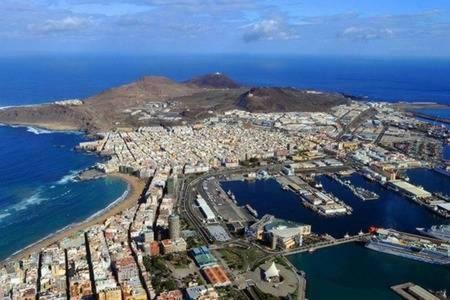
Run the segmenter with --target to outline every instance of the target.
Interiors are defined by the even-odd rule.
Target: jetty
[[[450,124],[450,119],[431,115],[419,112],[413,111],[409,112],[416,117],[419,117],[424,119],[429,120],[446,124]]]
[[[361,242],[366,241],[367,241],[370,236],[370,233],[362,233],[357,235],[342,237],[344,238],[329,240],[313,244],[301,246],[301,247],[291,250],[286,250],[281,253],[284,255],[290,255],[302,253],[307,252],[312,252],[316,250],[326,248],[343,244],[361,241]]]
[[[369,200],[374,200],[379,199],[379,195],[374,192],[367,190],[363,188],[354,186],[349,180],[343,180],[333,173],[332,175],[328,175],[329,177],[350,190],[355,196],[364,201]]]

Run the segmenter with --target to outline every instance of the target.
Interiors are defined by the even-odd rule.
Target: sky
[[[342,55],[450,57],[450,1],[446,0],[300,0],[296,1],[280,0],[62,0],[0,0],[0,54],[45,53],[128,53],[135,54],[158,53],[200,54],[219,53],[272,54]]]

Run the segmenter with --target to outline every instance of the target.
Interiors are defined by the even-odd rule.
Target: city
[[[123,173],[137,178],[146,184],[135,203],[118,214],[63,239],[29,256],[16,255],[3,263],[0,272],[0,299],[271,299],[275,297],[289,297],[293,299],[305,299],[309,276],[291,263],[287,256],[355,242],[365,244],[367,248],[429,263],[450,264],[450,245],[447,225],[447,235],[419,235],[429,229],[415,233],[367,227],[351,234],[336,236],[317,231],[314,225],[300,223],[261,213],[225,188],[223,183],[232,181],[251,182],[275,179],[281,190],[298,195],[298,207],[303,206],[317,218],[346,218],[359,213],[345,200],[323,189],[318,178],[323,175],[345,188],[363,202],[378,202],[379,194],[355,185],[345,178],[355,173],[406,198],[437,217],[443,223],[450,218],[450,195],[433,192],[411,182],[406,173],[408,169],[425,168],[448,177],[450,173],[448,162],[442,158],[443,146],[450,141],[447,127],[419,120],[412,114],[393,104],[378,102],[352,101],[348,104],[336,106],[328,113],[253,113],[237,110],[216,114],[192,125],[143,127],[135,129],[120,129],[99,134],[97,140],[79,143],[78,149],[98,153],[107,159],[94,167],[105,174]],[[422,293],[433,299],[446,299],[414,284],[393,287],[400,295]],[[416,253],[392,242],[387,246],[383,246],[389,238],[416,246]]]

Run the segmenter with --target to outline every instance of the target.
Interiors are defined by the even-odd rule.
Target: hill
[[[257,87],[253,88],[241,87],[231,79],[218,73],[197,77],[185,83],[179,83],[164,77],[144,77],[132,83],[109,89],[101,93],[85,99],[81,105],[64,105],[53,103],[28,107],[17,107],[0,110],[0,123],[32,125],[53,129],[74,129],[92,132],[104,131],[119,127],[135,127],[159,124],[171,125],[183,122],[193,122],[215,113],[233,109],[240,109],[252,112],[322,111],[326,111],[332,107],[347,102],[349,98],[337,93],[326,93],[289,88],[267,87]]]
[[[226,89],[233,89],[238,88],[241,86],[240,85],[226,75],[216,72],[218,73],[208,74],[194,78],[185,82],[188,84],[193,85],[199,87],[207,88]]]
[[[242,109],[253,112],[276,112],[299,111],[311,112],[318,111],[325,111],[336,105],[346,103],[347,99],[339,94],[334,94],[311,91],[300,90],[292,88],[275,88],[264,87],[260,88],[253,88],[239,97],[239,98],[236,102],[236,106]]]

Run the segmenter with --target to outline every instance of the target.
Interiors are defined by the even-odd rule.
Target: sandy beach
[[[26,257],[32,254],[40,252],[44,248],[49,246],[67,237],[69,237],[78,232],[86,229],[94,225],[103,223],[106,219],[119,213],[136,204],[145,186],[145,181],[129,175],[115,173],[108,176],[117,177],[127,182],[129,186],[129,191],[126,197],[115,205],[105,210],[101,213],[82,222],[74,224],[47,237],[19,251],[6,259],[4,261],[17,260]]]

